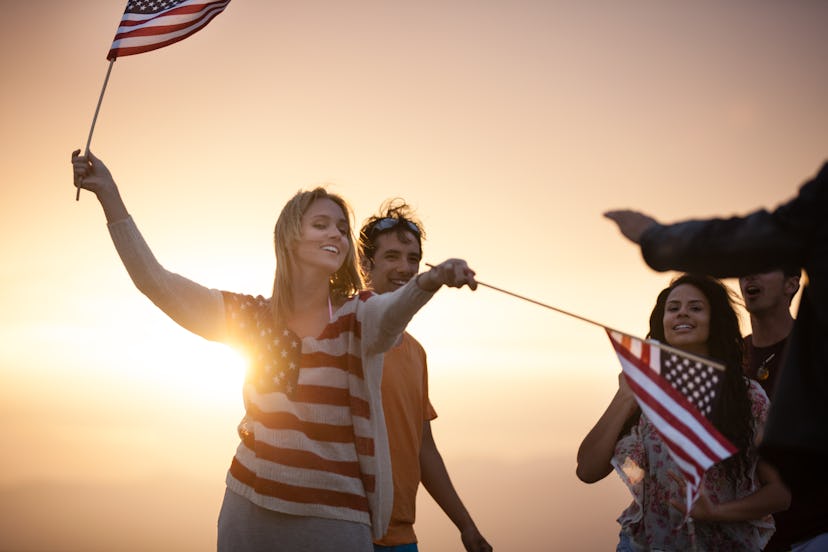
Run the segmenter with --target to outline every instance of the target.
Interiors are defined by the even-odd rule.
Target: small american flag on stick
[[[593,320],[486,283],[478,280],[478,285],[492,289],[603,328],[607,332],[621,363],[623,373],[643,412],[655,427],[687,482],[686,507],[688,513],[698,494],[704,472],[712,466],[737,452],[737,448],[708,421],[703,413],[709,414],[712,410],[722,380],[721,376],[724,366],[709,359],[699,357],[654,341],[645,341],[612,329]]]
[[[90,144],[101,105],[114,62],[117,57],[142,53],[160,48],[182,40],[201,29],[226,8],[231,0],[129,0],[107,57],[109,64],[97,104],[88,136],[84,155],[88,155]],[[76,181],[76,201],[80,199],[81,182]]]
[[[157,49],[181,41],[204,27],[228,5],[230,0],[207,1],[203,0],[129,0],[107,58],[113,60],[120,56],[137,54]]]
[[[717,363],[652,341],[645,341],[607,328],[608,335],[620,360],[625,377],[641,409],[656,429],[683,475],[688,485],[686,503],[688,513],[697,496],[704,472],[712,466],[737,452],[737,448],[713,426],[705,416],[711,413],[722,380],[721,373],[725,367]]]

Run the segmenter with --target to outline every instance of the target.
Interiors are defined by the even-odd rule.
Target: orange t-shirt
[[[428,398],[428,380],[426,354],[422,346],[409,333],[404,333],[400,342],[385,354],[382,383],[382,400],[388,434],[394,486],[393,507],[388,531],[377,544],[390,546],[417,542],[413,526],[415,520],[416,496],[421,476],[419,459],[422,441],[423,423],[438,417]]]

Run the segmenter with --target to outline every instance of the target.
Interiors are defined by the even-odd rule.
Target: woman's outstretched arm
[[[102,206],[114,244],[129,274],[137,288],[176,322],[186,329],[210,340],[223,340],[226,330],[223,299],[221,292],[204,287],[177,274],[167,271],[155,258],[129,214],[110,171],[102,161],[90,153],[83,157],[77,149],[72,155],[74,185],[93,192]]]

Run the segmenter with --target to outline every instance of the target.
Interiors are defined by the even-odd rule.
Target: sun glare
[[[241,390],[246,362],[243,356],[226,345],[205,341],[194,336],[183,335],[177,332],[153,336],[153,348],[139,352],[131,358],[128,369],[143,382],[161,391],[187,397],[198,402],[206,400],[215,400],[224,401],[237,399]]]

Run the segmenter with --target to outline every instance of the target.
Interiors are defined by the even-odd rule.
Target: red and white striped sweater
[[[156,260],[130,217],[108,225],[115,245],[135,285],[177,323],[200,336],[241,347],[251,360],[243,391],[246,415],[239,427],[241,440],[227,475],[227,487],[262,507],[289,514],[331,518],[371,524],[375,538],[383,536],[389,520],[393,497],[393,483],[380,390],[384,352],[392,346],[413,315],[434,295],[418,288],[414,279],[396,292],[378,295],[366,291],[352,298],[339,308],[320,336],[300,338],[285,328],[274,328],[268,299],[211,290],[163,268]]]

